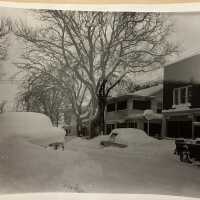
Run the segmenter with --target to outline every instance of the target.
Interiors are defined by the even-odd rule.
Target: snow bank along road
[[[0,140],[0,193],[42,192],[112,192],[123,193],[162,194],[186,196],[196,197],[200,197],[200,193],[199,189],[200,183],[200,167],[180,162],[174,154],[173,156],[174,145],[174,141],[165,140],[148,142],[148,144],[142,145],[135,145],[131,147],[123,149],[111,148],[103,148],[99,146],[99,142],[102,138],[99,137],[93,140],[85,140],[78,138],[73,139],[65,144],[65,151],[56,151],[37,146],[26,141],[20,138],[9,138]]]

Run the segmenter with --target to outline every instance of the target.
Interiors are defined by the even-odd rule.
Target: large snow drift
[[[63,142],[65,134],[64,130],[52,126],[52,124],[49,118],[45,115],[40,113],[26,112],[6,112],[8,113],[1,114],[0,117],[0,137],[21,137],[25,138],[30,141],[34,142],[41,145],[47,145],[54,142]]]
[[[32,192],[52,192],[56,191],[71,192],[78,192],[85,191],[90,185],[94,181],[94,177],[98,178],[102,173],[101,169],[96,163],[91,160],[87,154],[81,152],[77,152],[69,150],[61,151],[57,151],[49,149],[46,149],[37,145],[33,144],[22,138],[12,138],[0,138],[0,186],[0,193],[8,193],[25,192],[23,193]]]
[[[121,193],[162,194],[180,195],[191,196],[199,196],[200,174],[199,168],[179,162],[173,154],[173,149],[174,145],[173,141],[169,140],[157,141],[162,143],[162,147],[155,143],[148,142],[149,146],[145,145],[139,149],[139,145],[135,145],[131,152],[127,147],[127,152],[119,152],[117,148],[111,152],[109,148],[93,148],[103,137],[101,136],[92,140],[85,140],[80,138],[74,139],[72,147],[78,146],[80,149],[75,150],[68,147],[67,143],[64,151],[55,151],[50,149],[46,149],[31,143],[20,137],[0,138],[0,193],[51,192],[88,192]]]

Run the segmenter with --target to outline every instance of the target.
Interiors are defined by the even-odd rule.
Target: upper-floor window
[[[150,100],[133,100],[133,109],[137,109],[142,110],[150,109],[151,108],[151,104]]]
[[[191,93],[191,89],[190,91],[191,86],[185,86],[187,87],[174,88],[173,93],[173,105],[178,105],[190,103]]]
[[[115,103],[111,103],[107,105],[107,112],[111,112],[115,111]]]
[[[117,102],[117,110],[123,110],[127,109],[127,101],[121,101]]]

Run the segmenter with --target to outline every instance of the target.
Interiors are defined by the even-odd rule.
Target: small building
[[[106,111],[105,114],[105,118],[106,134],[110,133],[112,129],[119,128],[138,128],[144,130],[153,136],[161,134],[162,122],[162,115],[160,114],[162,111],[163,84],[158,85],[154,86],[131,93],[115,97],[109,98],[107,101]],[[150,113],[154,114],[154,117],[150,117],[152,120],[148,120],[146,113]]]
[[[190,57],[169,65],[164,68],[163,98],[163,112],[162,112],[164,116],[163,121],[163,126],[162,135],[169,137],[178,138],[176,137],[191,138],[200,137],[200,130],[199,126],[200,118],[200,55],[195,55]]]

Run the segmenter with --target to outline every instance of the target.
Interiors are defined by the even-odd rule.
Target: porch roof
[[[105,123],[106,124],[119,123],[124,123],[125,121],[125,119],[118,119],[114,120],[106,120]]]
[[[149,110],[145,110],[143,113],[133,114],[128,115],[126,118],[127,119],[146,119],[146,120],[148,119],[149,121],[154,120],[161,120],[163,117],[163,115],[158,113],[153,112],[155,111]]]
[[[137,119],[145,119],[144,116],[144,114],[143,113],[139,113],[137,114],[129,114],[126,118],[126,120]]]
[[[174,116],[181,115],[196,114],[200,114],[200,108],[194,108],[190,109],[191,108],[187,109],[181,110],[176,109],[172,109],[164,110],[162,112],[164,116]]]

